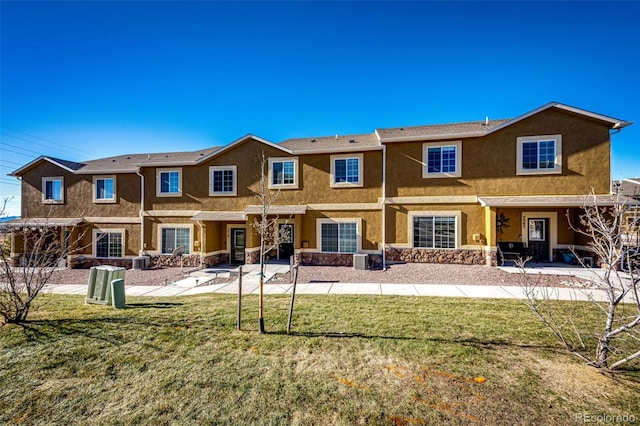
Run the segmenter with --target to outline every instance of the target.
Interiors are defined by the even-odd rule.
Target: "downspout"
[[[139,213],[140,223],[140,249],[139,254],[141,257],[144,253],[145,249],[144,237],[145,235],[144,228],[144,218],[143,213],[145,209],[145,205],[144,202],[145,198],[145,194],[144,187],[145,189],[144,180],[144,175],[140,171],[140,167],[135,173],[141,178],[140,199],[140,209]]]
[[[387,268],[386,263],[386,145],[382,145],[382,205],[382,266],[384,272]]]
[[[197,224],[199,225],[200,229],[200,268],[203,268],[203,256],[204,258],[203,251],[205,246],[206,240],[205,242],[204,226],[201,220],[197,220]]]

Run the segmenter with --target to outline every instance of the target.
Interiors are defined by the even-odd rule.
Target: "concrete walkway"
[[[372,283],[350,283],[337,282],[333,283],[297,283],[296,294],[353,295],[385,295],[459,297],[509,299],[526,299],[525,289],[518,286],[462,285],[434,284]],[[210,268],[193,272],[185,279],[166,286],[125,286],[125,296],[182,296],[209,293],[238,294],[239,279],[226,283],[206,285],[217,277],[227,278],[239,275],[238,268]],[[567,300],[589,300],[606,301],[606,296],[603,291],[565,287],[544,287],[536,289],[538,296],[549,295],[552,299]],[[290,294],[294,284],[279,282],[268,282],[275,274],[289,272],[289,264],[266,264],[264,294]],[[560,267],[531,267],[526,269],[527,273],[535,274],[574,275],[578,280],[588,278],[594,273],[602,273],[598,270],[585,270],[581,268],[564,268]],[[243,265],[242,294],[259,294],[259,265]],[[42,290],[46,293],[86,295],[87,285],[70,285],[48,285]],[[500,267],[505,271],[513,273],[521,273],[516,267]],[[631,295],[627,295],[626,302],[633,302]]]

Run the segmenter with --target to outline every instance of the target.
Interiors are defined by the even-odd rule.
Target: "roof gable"
[[[544,111],[553,108],[569,112],[606,123],[610,129],[621,129],[634,123],[618,119],[556,102],[551,102],[512,119],[490,120],[469,122],[442,124],[396,128],[376,129],[376,133],[381,143],[426,140],[436,140],[469,137],[481,137],[505,128]]]
[[[36,166],[42,162],[48,162],[61,168],[71,173],[75,173],[79,170],[83,168],[86,164],[45,156],[40,156],[18,169],[10,173],[9,172],[9,176],[19,176],[23,174],[28,170]]]
[[[208,155],[202,157],[196,161],[196,164],[201,163],[215,157],[220,155],[225,152],[237,146],[250,140],[253,140],[289,154],[293,152],[289,149],[252,134],[247,134],[225,146],[213,152]]]

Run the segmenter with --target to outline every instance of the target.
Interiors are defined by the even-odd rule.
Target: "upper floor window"
[[[189,254],[191,245],[191,227],[160,227],[161,237],[161,250],[162,254],[172,254],[175,249],[179,247],[185,247],[184,254]]]
[[[157,196],[180,196],[182,192],[181,172],[183,171],[179,168],[177,169],[157,169]]]
[[[423,178],[461,177],[461,165],[462,145],[461,141],[453,141],[449,142],[423,143]]]
[[[102,176],[93,178],[94,184],[94,202],[98,203],[115,202],[115,193],[116,181],[114,176]]]
[[[348,155],[331,155],[331,187],[359,187],[363,186],[363,179],[362,174],[363,164],[363,154],[352,154]]]
[[[287,157],[285,158],[269,158],[269,186],[273,188],[286,188],[298,189],[298,177],[297,175],[298,161],[297,157]]]
[[[95,257],[100,258],[119,258],[123,256],[123,251],[124,231],[120,230],[110,230],[106,231],[100,230],[94,230],[94,241],[95,247],[94,249]]]
[[[322,252],[351,253],[358,253],[358,221],[355,219],[346,219],[338,221],[329,220],[319,220],[319,238]]]
[[[232,165],[230,166],[212,166],[209,168],[210,172],[210,187],[209,196],[233,196],[237,195],[236,184],[237,166]]]
[[[561,135],[546,135],[540,136],[517,137],[517,168],[516,172],[518,175],[537,174],[558,174],[562,172],[562,142]]]
[[[64,181],[63,177],[43,177],[42,180],[42,184],[43,202],[50,204],[58,204],[64,202]]]

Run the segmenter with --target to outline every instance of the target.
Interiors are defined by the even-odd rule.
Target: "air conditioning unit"
[[[137,257],[133,258],[132,267],[135,270],[140,270],[148,268],[149,258],[150,257],[144,256],[139,256],[141,257]]]
[[[353,257],[353,268],[356,270],[364,270],[368,269],[368,254],[354,254]]]

